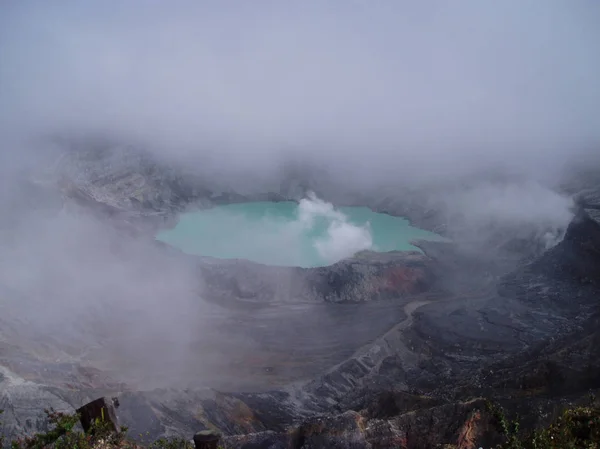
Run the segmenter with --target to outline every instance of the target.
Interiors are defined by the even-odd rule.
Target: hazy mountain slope
[[[200,187],[188,197],[174,194],[158,163],[150,170],[136,171],[137,158],[124,170],[118,153],[120,172],[111,173],[111,164],[103,162],[94,176],[64,178],[70,170],[60,169],[38,189],[45,193],[54,184],[63,195],[53,210],[80,223],[93,222],[70,236],[76,242],[89,235],[99,240],[96,246],[82,249],[95,251],[93,270],[121,264],[103,280],[119,280],[112,305],[119,313],[109,313],[102,300],[84,315],[71,303],[58,310],[70,325],[49,339],[42,329],[29,325],[16,310],[2,317],[3,341],[0,354],[3,418],[8,435],[43,428],[40,411],[30,404],[40,402],[66,410],[102,394],[122,394],[122,419],[137,433],[188,435],[205,426],[217,426],[228,435],[270,431],[278,432],[318,413],[330,416],[322,432],[340,428],[346,436],[370,445],[382,438],[406,438],[407,426],[421,428],[433,418],[443,426],[430,431],[430,442],[451,441],[456,429],[481,402],[467,402],[476,395],[503,396],[506,388],[488,370],[506,373],[501,378],[525,378],[553,357],[569,368],[566,378],[587,379],[588,342],[595,341],[589,319],[596,309],[598,227],[584,210],[576,214],[560,243],[546,251],[540,244],[501,250],[509,225],[472,243],[419,243],[426,255],[369,254],[328,267],[308,270],[274,268],[242,261],[221,261],[186,256],[164,245],[152,243],[151,230],[164,225],[181,209],[224,202],[286,196],[275,191],[256,196],[233,192],[204,196],[211,189]],[[382,201],[368,194],[353,201],[394,212],[425,214],[429,203],[416,202],[407,210],[399,199]],[[143,310],[145,294],[155,307],[170,297],[172,312]],[[256,434],[253,441],[286,440],[288,434]],[[153,198],[150,203],[131,201],[138,187]],[[122,295],[140,296],[141,303],[118,305]],[[414,284],[401,275],[406,269],[419,271]],[[195,331],[187,336],[174,331],[191,323]],[[382,431],[363,433],[361,422],[371,424]],[[523,354],[530,354],[530,365],[517,369]],[[434,224],[448,216],[447,211],[429,216]],[[567,394],[579,394],[578,381],[572,380]],[[551,370],[540,382],[555,382]],[[481,244],[498,238],[488,252]],[[13,298],[20,292],[6,288],[6,297]],[[560,356],[568,346],[574,358]],[[414,440],[411,447],[423,447],[424,441]],[[311,421],[297,429],[303,435]],[[554,400],[542,400],[544,407],[552,406]],[[538,235],[533,226],[524,235]],[[321,437],[315,447],[329,443]],[[124,291],[119,284],[135,286]],[[84,277],[81,288],[91,284]]]

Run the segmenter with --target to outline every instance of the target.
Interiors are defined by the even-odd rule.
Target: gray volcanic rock
[[[21,355],[18,359],[13,355],[4,354],[0,359],[0,410],[4,410],[2,417],[2,432],[8,439],[45,430],[48,425],[44,410],[52,408],[58,411],[71,412],[80,405],[90,401],[109,392],[122,391],[124,386],[110,380],[102,372],[75,364],[55,364],[48,362],[42,362],[27,355]]]
[[[347,413],[302,422],[292,434],[303,436],[297,447],[327,447],[332,444],[342,447],[389,447],[428,448],[444,443],[462,444],[468,436],[470,447],[488,447],[501,441],[483,401],[464,402],[465,398],[481,396],[496,398],[513,413],[518,412],[528,427],[548,422],[554,411],[568,400],[578,402],[591,390],[600,388],[600,368],[598,364],[598,288],[595,283],[581,284],[582,267],[577,257],[595,257],[583,272],[586,277],[598,275],[589,271],[600,264],[599,244],[600,227],[584,213],[580,213],[571,225],[563,242],[521,272],[513,273],[501,282],[521,285],[519,292],[504,290],[504,297],[495,296],[496,301],[511,301],[504,318],[487,319],[488,327],[481,327],[478,315],[489,316],[495,308],[493,300],[479,301],[467,306],[462,299],[434,303],[438,307],[455,302],[455,310],[465,310],[460,323],[444,323],[450,316],[439,312],[432,304],[421,307],[414,318],[413,331],[400,336],[400,341],[408,342],[413,355],[416,345],[420,344],[421,361],[411,367],[399,344],[392,346],[398,353],[390,370],[387,357],[373,370],[380,374],[363,374],[361,379],[353,378],[352,394],[347,390],[337,397],[332,410],[354,409],[358,414]],[[249,448],[263,441],[280,441],[285,435],[272,433],[226,439],[230,447]],[[485,357],[491,348],[485,342],[485,334],[497,335],[498,342],[521,342],[519,347],[503,344],[492,352],[494,357]],[[465,328],[472,328],[474,345],[464,333],[453,341],[447,342],[447,334]],[[548,296],[540,282],[559,289],[557,294]],[[417,396],[404,393],[412,387],[421,391]],[[428,330],[422,327],[423,320],[430,322]],[[500,333],[505,327],[510,331],[504,337]],[[442,325],[443,333],[431,334]],[[388,374],[391,384],[381,381]],[[478,313],[469,312],[474,305]],[[519,329],[515,322],[525,324]],[[332,394],[322,390],[326,397]],[[437,406],[436,401],[447,402]]]
[[[52,175],[67,189],[77,189],[94,200],[120,210],[132,210],[144,214],[152,211],[162,213],[177,209],[183,204],[188,203],[197,198],[208,196],[209,192],[200,188],[193,178],[182,178],[181,173],[160,164],[150,154],[129,146],[103,145],[99,148],[92,148],[82,152],[78,146],[61,154],[53,169]]]
[[[200,263],[199,267],[208,288],[207,297],[213,298],[220,303],[227,302],[228,298],[244,299],[248,302],[260,303],[276,301],[285,301],[285,295],[291,298],[335,303],[348,302],[361,302],[415,295],[428,291],[435,287],[435,279],[429,259],[421,253],[413,252],[390,252],[386,253],[365,252],[329,266],[305,269],[301,268],[273,267],[245,261],[218,260],[203,258],[207,263]]]
[[[189,343],[191,355],[180,368],[187,376],[177,382],[156,363],[147,375],[150,383],[142,388],[135,381],[140,372],[124,364],[111,373],[101,362],[120,342],[118,338],[100,341],[83,356],[51,341],[34,342],[5,316],[0,318],[4,340],[0,345],[0,408],[4,408],[5,432],[13,436],[45,428],[40,410],[49,405],[61,410],[74,409],[94,397],[118,394],[121,399],[120,417],[134,436],[146,432],[148,438],[175,435],[187,437],[204,428],[217,428],[224,433],[227,447],[243,448],[272,447],[391,447],[426,448],[466,441],[487,447],[498,440],[481,397],[494,397],[531,416],[543,416],[565,400],[567,394],[577,399],[599,385],[597,299],[600,294],[600,227],[589,215],[591,197],[566,230],[561,242],[547,250],[528,238],[539,230],[527,228],[517,239],[507,237],[512,228],[501,228],[468,247],[449,242],[418,242],[423,253],[365,253],[331,266],[313,269],[270,267],[245,261],[226,261],[188,256],[157,242],[154,252],[191,269],[197,279],[203,326]],[[387,195],[352,197],[329,186],[318,190],[319,179],[291,180],[270,193],[242,195],[226,188],[207,188],[203,179],[182,176],[132,151],[114,148],[107,153],[67,154],[55,170],[67,205],[76,202],[112,224],[127,222],[144,238],[159,226],[168,226],[177,213],[188,207],[264,198],[291,199],[309,189],[338,204],[373,205],[375,210],[405,215],[419,225],[442,232],[450,231],[448,211],[435,207],[427,192],[391,192]],[[166,341],[166,348],[155,347],[155,356],[167,356],[178,348]],[[479,245],[495,238],[489,254],[483,256]],[[162,388],[166,377],[172,388]]]
[[[223,261],[205,260],[180,254],[181,258],[196,266],[203,281],[203,300],[211,304],[214,328],[205,329],[196,351],[203,356],[189,362],[190,373],[202,373],[193,390],[159,390],[135,394],[128,385],[115,382],[107,375],[90,367],[101,358],[106,342],[87,350],[85,362],[57,351],[57,356],[73,358],[74,363],[54,363],[38,360],[29,342],[19,354],[6,352],[0,362],[9,371],[3,386],[5,394],[3,405],[8,411],[5,417],[11,434],[36,431],[44,427],[39,419],[31,426],[22,424],[19,385],[28,378],[31,396],[57,406],[61,409],[75,408],[98,395],[121,394],[123,420],[134,430],[149,431],[155,436],[190,432],[213,425],[230,434],[278,429],[314,412],[327,410],[334,399],[370,372],[359,363],[346,360],[355,352],[384,333],[406,317],[403,306],[418,293],[435,289],[428,258],[420,254],[391,253],[366,255],[325,268],[305,269],[272,267],[241,261]],[[327,289],[328,271],[346,276],[345,291]],[[289,386],[294,382],[305,382],[331,368],[338,367],[328,376],[304,390]],[[198,387],[200,383],[226,390],[263,391],[259,394],[247,393],[225,394]],[[359,292],[369,292],[377,297],[358,297]],[[227,350],[227,357],[211,358]]]
[[[600,222],[600,172],[597,167],[597,164],[593,162],[573,167],[561,180],[561,189],[574,197],[578,207],[583,208],[588,215],[597,222]]]

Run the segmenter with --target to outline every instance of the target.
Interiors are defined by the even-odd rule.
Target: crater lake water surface
[[[409,242],[416,240],[445,240],[439,235],[411,226],[406,219],[374,212],[366,207],[336,207],[313,196],[298,202],[258,202],[231,204],[184,214],[174,228],[162,231],[157,235],[157,239],[180,249],[189,254],[231,259],[245,259],[271,265],[311,267],[329,265],[363,250],[385,252],[394,250],[421,251]]]

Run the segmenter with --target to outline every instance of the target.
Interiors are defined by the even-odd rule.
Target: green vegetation
[[[116,432],[111,428],[110,424],[99,419],[94,423],[88,432],[74,429],[79,422],[80,418],[77,414],[68,414],[51,410],[45,410],[51,430],[30,437],[20,438],[10,442],[10,449],[140,449],[144,447],[151,449],[194,449],[194,444],[183,439],[175,438],[170,439],[164,438],[159,439],[145,446],[127,440],[127,427],[122,427]],[[4,440],[0,435],[0,448],[4,447]]]
[[[491,413],[500,432],[506,441],[495,449],[600,449],[600,407],[592,397],[589,405],[566,408],[548,427],[527,432],[520,432],[520,427],[518,419],[508,420],[504,411],[500,406],[488,402],[488,409]]]
[[[89,432],[85,433],[74,429],[79,422],[79,416],[76,414],[68,414],[51,410],[45,410],[51,430],[30,437],[20,438],[11,442],[10,449],[44,449],[48,448],[61,449],[124,448],[122,449],[136,448],[136,445],[128,442],[125,438],[127,429],[123,427],[118,432],[114,432],[108,423],[98,420],[93,424]]]
[[[593,397],[589,405],[566,408],[548,427],[530,431],[522,429],[518,419],[509,420],[502,406],[487,402],[487,408],[492,418],[492,422],[504,440],[494,449],[600,449],[600,406]],[[127,439],[127,428],[123,427],[117,432],[113,431],[107,423],[97,420],[87,433],[75,428],[80,419],[78,415],[57,412],[51,409],[46,411],[51,430],[30,437],[18,439],[10,442],[10,449],[191,449],[195,446],[189,441],[177,438],[171,439],[161,438],[149,444],[140,445]],[[0,448],[4,446],[2,437],[0,437]]]

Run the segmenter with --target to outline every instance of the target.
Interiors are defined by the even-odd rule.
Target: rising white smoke
[[[340,211],[335,209],[333,205],[320,199],[310,191],[307,198],[300,200],[298,208],[298,215],[300,223],[306,228],[313,228],[317,222],[318,218],[324,218],[328,221],[326,235],[315,240],[313,245],[322,259],[328,263],[333,263],[351,256],[360,251],[373,248],[373,241],[369,224],[358,226],[350,222],[347,216]]]
[[[370,229],[366,226],[357,226],[345,221],[334,220],[330,224],[327,231],[327,236],[316,241],[314,245],[322,258],[328,262],[332,263],[351,256],[362,250],[371,249],[373,244]]]
[[[300,199],[298,210],[298,217],[300,222],[304,225],[309,228],[313,227],[317,218],[322,217],[328,219],[343,221],[348,218],[342,213],[334,208],[333,204],[329,203],[318,198],[314,192],[307,192],[307,198]]]

